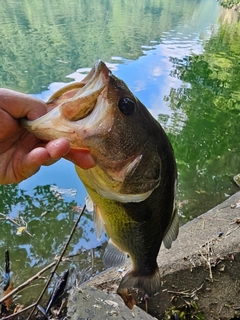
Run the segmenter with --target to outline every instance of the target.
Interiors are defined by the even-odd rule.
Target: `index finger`
[[[14,118],[18,119],[21,118],[26,117],[30,120],[33,120],[43,115],[47,112],[47,110],[45,102],[30,96],[29,95],[18,92],[12,90],[0,88],[0,109],[1,109],[8,113]]]

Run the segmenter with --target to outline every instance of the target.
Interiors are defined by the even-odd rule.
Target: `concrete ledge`
[[[197,315],[202,314],[206,320],[217,319],[225,320],[240,317],[240,207],[237,202],[240,201],[240,191],[224,202],[180,228],[178,239],[174,242],[171,250],[161,248],[158,258],[158,262],[162,276],[162,291],[152,299],[143,304],[138,300],[136,295],[132,293],[139,306],[158,319],[163,319],[166,311],[172,309],[168,314],[184,311]],[[79,288],[75,288],[70,295],[68,310],[71,319],[111,319],[132,319],[133,315],[137,319],[151,319],[151,317],[135,306],[131,312],[115,293],[121,277],[116,268],[112,268],[84,284]],[[105,312],[106,306],[105,300],[115,301],[118,305],[116,313],[111,316]],[[84,311],[86,307],[86,300],[83,299],[79,290],[89,295],[90,304],[87,308],[88,314]],[[102,299],[102,303],[105,307],[96,312],[96,302],[98,298]],[[127,270],[130,265],[126,265]],[[93,316],[89,316],[89,311]]]

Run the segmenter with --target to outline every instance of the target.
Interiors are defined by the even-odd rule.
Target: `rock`
[[[107,293],[98,289],[94,287],[88,286],[84,286],[84,288],[74,288],[71,293],[69,297],[68,306],[68,318],[72,320],[99,320],[97,319],[106,320],[125,320],[135,319],[138,320],[153,320],[154,318],[136,306],[131,310],[125,306],[124,302],[117,294],[111,293]]]
[[[240,198],[240,191],[221,204],[181,227],[178,238],[173,244],[172,248],[168,250],[162,247],[159,253],[158,262],[162,276],[162,288],[158,295],[143,304],[138,300],[133,290],[132,295],[142,309],[146,310],[158,319],[162,319],[167,315],[178,314],[183,311],[196,316],[203,316],[207,320],[218,319],[225,320],[240,317],[240,208],[239,204]],[[133,319],[132,311],[125,306],[117,295],[110,292],[115,292],[122,276],[116,268],[112,268],[85,283],[79,288],[74,290],[70,296],[68,312],[72,319],[115,319]],[[103,314],[105,302],[97,303],[97,298],[116,302],[120,306],[117,314],[111,316],[107,313],[115,309],[106,305],[105,318]],[[143,311],[135,319],[153,319]],[[85,301],[79,289],[90,295],[90,302]],[[94,305],[99,304],[103,309],[100,314]],[[134,307],[134,312],[140,312],[138,308]],[[128,263],[126,269],[131,268]],[[88,314],[83,310],[88,309]]]

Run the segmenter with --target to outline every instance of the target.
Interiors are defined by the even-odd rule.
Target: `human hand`
[[[46,143],[36,137],[20,126],[19,119],[24,117],[33,120],[47,113],[47,105],[42,101],[34,98],[28,95],[5,89],[0,89],[0,184],[18,183],[34,174],[40,169],[41,165],[49,165],[57,161],[59,158],[64,157],[85,169],[93,167],[95,163],[87,150],[74,150],[70,148],[70,144],[68,140],[64,138],[60,138]]]

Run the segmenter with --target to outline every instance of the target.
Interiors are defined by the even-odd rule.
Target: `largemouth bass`
[[[97,165],[87,170],[76,167],[77,174],[85,186],[90,198],[94,205],[94,217],[97,235],[99,238],[104,228],[110,239],[104,255],[104,263],[108,266],[121,266],[129,255],[132,260],[132,269],[123,278],[117,290],[119,294],[130,288],[137,288],[144,294],[151,296],[160,290],[160,277],[159,270],[156,260],[162,241],[167,248],[171,247],[172,241],[176,239],[178,232],[178,217],[175,205],[175,197],[177,181],[177,170],[173,150],[167,136],[162,128],[146,108],[133,94],[124,82],[116,77],[112,73],[102,61],[97,61],[93,68],[83,81],[71,84],[56,92],[47,103],[54,108],[48,113],[37,120],[31,121],[23,120],[22,125],[38,137],[45,140],[49,140],[64,136],[70,141],[72,148],[88,148]]]

